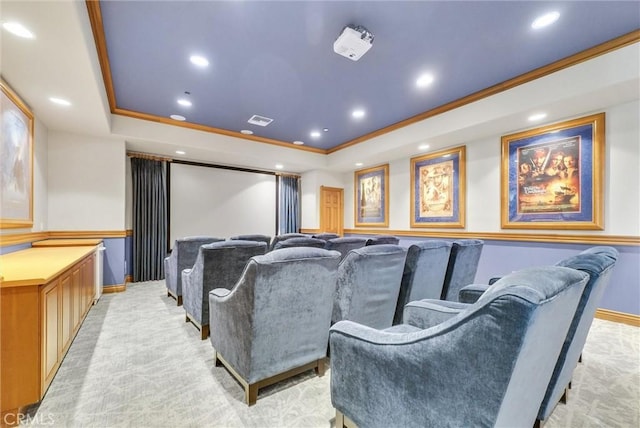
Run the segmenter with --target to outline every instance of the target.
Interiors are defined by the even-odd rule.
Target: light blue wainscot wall
[[[476,283],[486,284],[490,278],[503,275],[522,268],[545,265],[553,265],[558,261],[577,254],[582,251],[596,245],[582,244],[545,243],[484,240],[484,245],[475,280]],[[640,315],[640,246],[624,246],[610,245],[619,251],[619,257],[607,288],[600,303],[598,308],[636,315]],[[412,244],[432,239],[428,238],[408,237],[400,236],[400,245],[407,248]],[[366,235],[349,234],[349,236],[359,236],[366,237]]]
[[[125,267],[126,263],[125,254],[125,237],[120,238],[103,238],[103,244],[105,248],[103,263],[103,287],[115,286],[124,284],[125,278]]]
[[[0,247],[0,255],[4,254],[8,254],[17,251],[28,249],[32,247],[31,243],[25,243],[23,244],[19,244],[10,246]]]

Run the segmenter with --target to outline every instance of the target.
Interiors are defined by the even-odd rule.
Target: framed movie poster
[[[0,80],[1,93],[0,110],[1,123],[0,154],[0,228],[31,228],[33,223],[33,115],[27,106],[5,82]]]
[[[462,146],[416,157],[411,159],[411,227],[463,228],[465,224],[465,189],[466,175],[465,156],[466,146]]]
[[[389,217],[389,192],[388,188],[389,182],[389,164],[384,165],[357,171],[354,174],[354,185],[355,207],[354,220],[355,226],[367,226],[388,227]]]
[[[502,228],[541,229],[603,229],[602,185],[604,172],[604,155],[605,113],[590,116],[546,126],[502,137],[502,169],[501,222]]]

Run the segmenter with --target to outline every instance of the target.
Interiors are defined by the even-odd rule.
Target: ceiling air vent
[[[269,125],[273,120],[273,119],[257,115],[253,115],[248,121],[248,123],[255,124],[253,125],[264,126],[262,127]]]

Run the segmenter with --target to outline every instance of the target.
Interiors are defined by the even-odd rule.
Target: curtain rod
[[[126,153],[128,157],[145,159],[161,161],[172,162],[173,160],[174,159],[159,156],[145,153],[127,151],[127,153]]]

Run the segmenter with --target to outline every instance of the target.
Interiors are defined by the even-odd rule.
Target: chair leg
[[[580,353],[579,357],[578,362],[581,363],[583,362],[582,353]]]
[[[325,367],[325,363],[324,359],[319,359],[317,362],[317,366],[315,367],[315,371],[318,377],[322,377],[325,373],[326,368]]]
[[[335,428],[343,428],[345,427],[344,422],[344,416],[340,411],[336,410],[335,424]]]
[[[566,404],[568,399],[568,388],[565,388],[563,393],[560,399],[560,402],[564,404]]]
[[[248,385],[245,388],[245,398],[248,406],[251,406],[255,404],[257,400],[258,389],[258,385],[259,384],[256,383]]]
[[[182,306],[183,302],[182,296],[178,296],[177,299],[177,306]]]
[[[206,340],[209,335],[209,325],[203,325],[205,326],[201,326],[201,340]]]
[[[534,423],[533,428],[542,428],[544,425],[545,421],[544,421],[537,419],[536,419]]]
[[[214,354],[214,365],[217,367],[222,365],[222,363],[218,357],[218,353],[216,351]]]
[[[185,322],[188,323],[190,322],[189,316],[186,314],[185,315]]]

